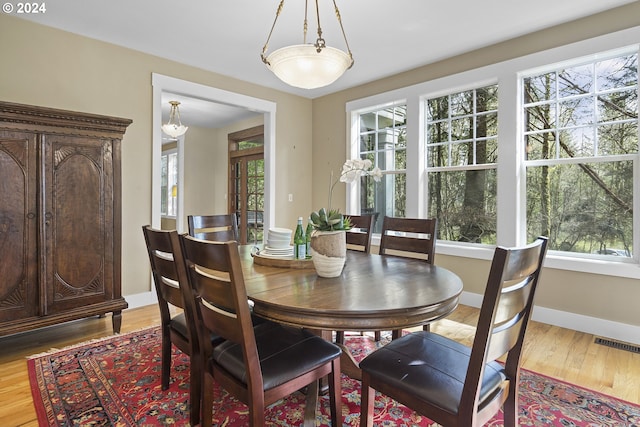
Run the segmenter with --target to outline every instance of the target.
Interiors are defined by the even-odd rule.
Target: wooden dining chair
[[[437,218],[431,218],[424,219],[420,218],[402,218],[385,216],[383,219],[379,252],[380,255],[386,255],[405,256],[422,259],[433,266],[435,258],[435,248],[437,236]],[[393,330],[391,339],[395,339],[402,335],[402,330]],[[423,325],[423,330],[429,330],[430,324]]]
[[[364,215],[347,215],[350,221],[351,229],[346,232],[346,237],[347,249],[370,253],[372,239],[375,222],[375,215],[371,214]],[[336,331],[336,342],[344,345],[344,331]],[[380,340],[380,332],[376,330],[375,335],[376,342]]]
[[[380,255],[389,255],[410,256],[423,259],[430,264],[434,264],[437,233],[437,218],[431,218],[424,219],[420,218],[402,218],[385,216],[383,219],[379,252]]]
[[[481,308],[473,345],[469,348],[449,338],[427,331],[414,332],[396,340],[370,354],[359,363],[362,370],[361,427],[373,425],[375,389],[441,425],[449,427],[458,426],[463,427],[482,426],[503,407],[504,411],[504,426],[511,427],[518,425],[518,392],[520,361],[526,329],[531,316],[534,299],[547,246],[547,239],[541,236],[532,244],[517,248],[498,247],[495,251]],[[506,354],[505,364],[495,361]]]
[[[199,239],[215,241],[223,241],[238,240],[238,228],[236,214],[220,214],[218,215],[190,215],[187,217],[188,223],[188,231],[189,235]]]
[[[150,261],[153,280],[155,285],[160,312],[162,336],[161,365],[161,379],[162,389],[166,390],[169,386],[171,362],[171,345],[174,345],[190,357],[191,368],[190,373],[190,400],[191,404],[190,419],[191,425],[199,424],[202,376],[200,374],[201,357],[195,319],[196,313],[195,300],[186,281],[186,274],[177,232],[154,229],[147,225],[142,227]],[[220,341],[219,337],[213,336],[209,339],[214,344]]]
[[[200,322],[198,328],[200,337],[213,333],[227,340],[214,348],[205,340],[201,342],[205,351],[205,377],[203,387],[203,424],[209,424],[212,418],[213,386],[214,381],[248,406],[250,426],[263,426],[265,407],[308,385],[316,385],[319,379],[328,375],[332,426],[342,425],[341,410],[340,358],[341,352],[339,347],[305,330],[293,328],[272,322],[264,322],[253,327],[237,244],[237,241],[217,242],[198,240],[186,235],[180,237],[189,282],[197,295]]]
[[[356,250],[367,253],[370,253],[372,239],[375,220],[375,215],[347,215],[351,225],[351,229],[346,232],[346,238],[347,248],[351,250]]]

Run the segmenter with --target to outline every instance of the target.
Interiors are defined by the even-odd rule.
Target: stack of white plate
[[[262,253],[267,255],[279,257],[286,257],[293,256],[293,247],[291,243],[292,230],[284,228],[272,228],[268,230],[266,245]]]

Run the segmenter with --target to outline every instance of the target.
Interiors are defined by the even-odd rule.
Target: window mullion
[[[522,93],[519,89],[519,79],[516,74],[510,73],[499,77],[498,84],[500,89],[498,93],[498,133],[499,137],[498,150],[497,183],[498,192],[497,203],[497,245],[513,246],[518,245],[526,240],[525,198],[526,194],[526,173],[523,162],[524,156],[524,142],[519,136],[519,128],[524,120],[520,119],[524,113],[519,105],[519,101],[522,97]]]

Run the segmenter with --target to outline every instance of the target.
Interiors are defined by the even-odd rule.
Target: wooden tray
[[[313,261],[310,259],[306,259],[302,260],[290,258],[278,258],[260,255],[261,254],[252,254],[253,259],[255,264],[272,267],[288,268],[305,269],[314,269]]]

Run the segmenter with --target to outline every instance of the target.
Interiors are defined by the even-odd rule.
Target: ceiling
[[[634,0],[483,0],[336,0],[355,63],[340,79],[327,87],[309,90],[290,87],[278,80],[261,61],[260,55],[274,20],[279,0],[191,0],[183,2],[172,0],[57,0],[46,4],[46,13],[16,16],[67,31],[151,54],[239,79],[312,99],[545,28],[629,3]],[[289,44],[303,43],[304,0],[287,0],[275,27],[267,53]],[[346,50],[331,0],[319,0],[320,22],[327,45]],[[315,4],[309,5],[308,43],[316,40]],[[191,108],[186,98],[180,108],[183,122],[189,126],[187,110]],[[221,107],[220,116],[233,113],[234,108],[228,111]],[[206,110],[212,106],[200,105]]]
[[[167,92],[163,92],[161,97],[162,115],[162,122],[165,123],[169,120],[170,108],[169,101],[180,101],[179,110],[182,124],[186,126],[195,126],[214,129],[224,127],[236,122],[254,117],[261,114],[247,109],[219,103],[211,102],[203,99],[193,98]]]

